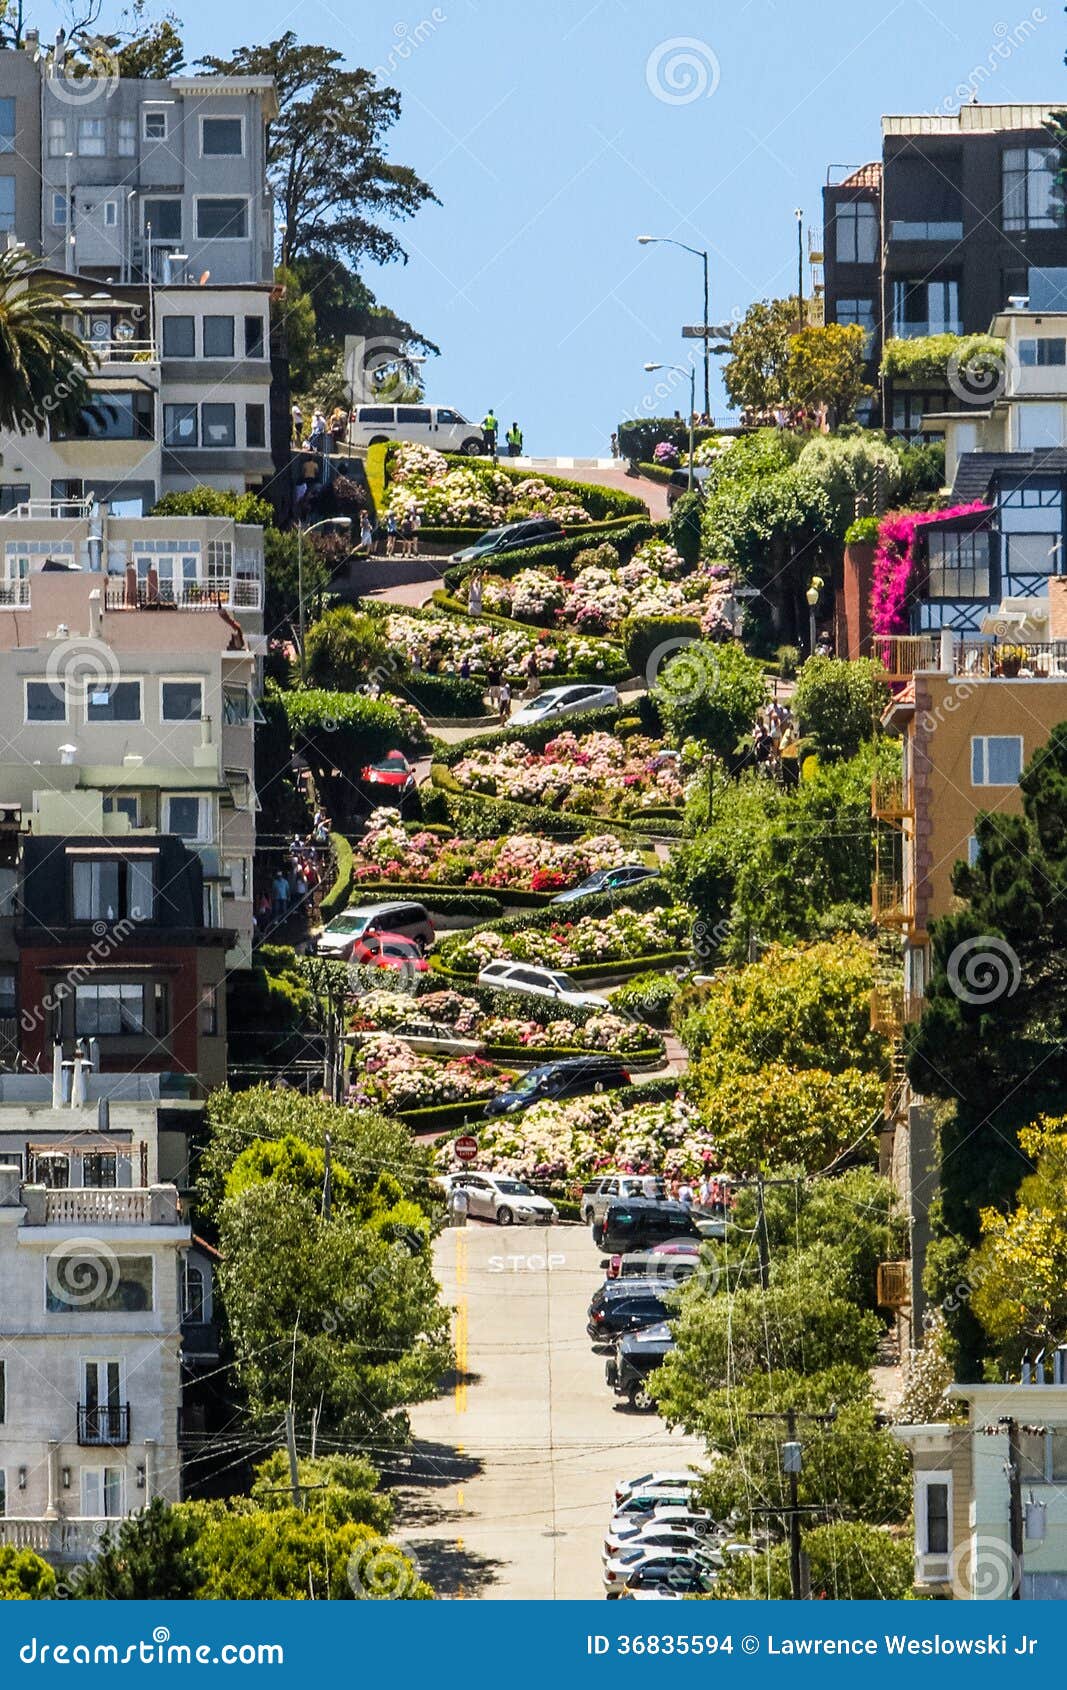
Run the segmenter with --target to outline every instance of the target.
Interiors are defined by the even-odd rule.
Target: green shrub
[[[620,634],[627,659],[634,675],[647,678],[652,658],[666,646],[673,650],[682,642],[697,641],[700,637],[700,619],[689,617],[666,615],[646,618],[626,617],[620,628]],[[654,666],[652,680],[661,665],[658,661]]]
[[[305,663],[309,682],[315,686],[354,690],[364,683],[368,676],[383,664],[388,648],[382,629],[374,619],[346,604],[329,608],[307,631]]]
[[[336,868],[336,876],[328,892],[323,896],[320,906],[321,919],[325,924],[342,912],[349,902],[352,886],[353,852],[350,842],[340,833],[334,831],[330,837]]]
[[[609,998],[612,1008],[620,1014],[641,1020],[657,1028],[665,1029],[669,1027],[671,1006],[680,988],[680,979],[673,974],[645,973],[636,976],[611,992]]]
[[[844,538],[846,545],[877,544],[881,519],[876,516],[864,516],[853,521],[847,529]]]
[[[776,664],[777,672],[782,679],[794,679],[798,671],[802,660],[800,649],[791,645],[784,645],[777,648],[776,657]]]
[[[731,757],[741,737],[750,731],[757,711],[768,696],[762,665],[735,644],[715,644],[703,641],[688,646],[660,667],[653,694],[674,744],[680,745],[690,738],[700,739],[721,757]]]
[[[639,497],[622,489],[599,486],[554,475],[537,473],[536,477],[553,490],[570,496],[588,512],[591,519],[598,521],[633,515],[647,515],[647,508]],[[514,484],[531,479],[531,471],[511,468],[504,461],[497,466],[497,472]],[[470,467],[470,460],[460,455],[446,455],[450,467]]]
[[[257,525],[267,528],[274,526],[274,511],[269,502],[253,493],[241,493],[204,486],[163,494],[150,511],[149,516],[202,516],[231,518],[235,523]]]
[[[875,736],[878,717],[888,698],[888,687],[881,663],[870,659],[847,660],[813,655],[806,661],[800,671],[792,704],[801,732],[812,739],[820,752],[829,757],[853,757],[861,745]]]
[[[408,674],[401,683],[388,683],[389,689],[417,708],[426,716],[440,718],[475,718],[485,715],[485,701],[482,685],[477,681],[450,674],[440,675],[419,672]]]
[[[685,493],[675,501],[667,521],[667,528],[670,541],[691,567],[695,568],[700,558],[701,544],[701,528],[704,505],[702,494],[695,489]]]
[[[929,382],[946,380],[948,365],[952,360],[962,367],[970,365],[980,372],[1002,370],[1004,361],[1004,342],[999,338],[983,333],[960,335],[945,333],[931,336],[902,339],[889,338],[884,345],[880,372],[882,376],[901,381]]]
[[[618,426],[619,453],[625,459],[635,459],[642,464],[652,462],[655,446],[663,440],[675,445],[680,451],[688,451],[689,427],[687,421],[677,417],[668,417],[623,421]],[[709,428],[699,428],[694,431],[694,446],[714,437],[715,431]]]
[[[418,882],[357,880],[353,882],[349,902],[356,897],[360,904],[411,898],[423,904],[429,912],[443,915],[476,917],[481,921],[502,918],[504,905],[501,898],[494,895],[468,892],[461,887],[438,887],[432,883]]]

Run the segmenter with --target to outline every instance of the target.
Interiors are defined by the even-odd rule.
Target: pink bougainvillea
[[[876,635],[906,634],[909,630],[908,609],[915,582],[918,530],[925,525],[988,511],[989,507],[978,501],[942,511],[891,513],[880,524],[875,560],[871,601],[873,630]]]

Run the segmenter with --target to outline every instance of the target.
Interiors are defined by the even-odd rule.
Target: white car
[[[676,1471],[666,1470],[655,1470],[631,1480],[620,1480],[615,1487],[615,1502],[617,1508],[631,1496],[639,1494],[643,1496],[658,1494],[685,1499],[690,1495],[698,1482],[696,1474],[691,1470]]]
[[[621,1557],[630,1556],[634,1550],[653,1550],[670,1549],[686,1552],[692,1552],[711,1547],[709,1541],[690,1530],[680,1526],[660,1525],[650,1521],[647,1528],[635,1535],[616,1536],[606,1540],[601,1562],[606,1583],[608,1570],[616,1570]]]
[[[536,1224],[553,1224],[558,1218],[558,1212],[550,1200],[538,1195],[522,1181],[506,1176],[482,1172],[464,1171],[459,1173],[442,1176],[438,1182],[447,1193],[458,1187],[466,1191],[468,1198],[468,1212],[470,1216],[493,1220],[502,1227],[517,1223]]]
[[[565,973],[526,963],[498,960],[489,963],[478,972],[477,981],[478,985],[535,995],[574,1005],[602,1009],[609,1007],[607,998],[597,993],[584,992],[574,985]]]
[[[686,1504],[662,1504],[655,1507],[647,1514],[617,1514],[610,1523],[603,1547],[604,1558],[608,1558],[624,1545],[643,1541],[647,1534],[665,1529],[685,1531],[702,1540],[710,1538],[723,1529],[710,1514],[692,1509]]]
[[[418,403],[396,405],[372,402],[356,406],[351,414],[348,443],[352,447],[364,447],[381,442],[399,440],[425,445],[443,453],[460,453],[477,456],[485,451],[483,430],[453,407]]]
[[[614,708],[619,705],[619,695],[615,686],[598,683],[577,683],[549,689],[522,703],[509,720],[512,725],[534,725],[560,717],[588,710]]]

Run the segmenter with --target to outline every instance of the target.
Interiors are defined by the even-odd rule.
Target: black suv
[[[451,563],[478,563],[516,550],[547,543],[565,537],[565,528],[556,518],[533,518],[507,524],[489,530],[470,546],[452,554]]]
[[[646,1249],[651,1245],[679,1238],[700,1238],[700,1233],[689,1208],[678,1202],[631,1198],[611,1204],[603,1222],[593,1226],[593,1243],[610,1254]]]
[[[648,1387],[648,1380],[676,1344],[668,1324],[662,1323],[627,1334],[619,1339],[614,1357],[607,1361],[605,1369],[606,1381],[616,1395],[627,1399],[631,1408],[644,1412],[655,1407],[654,1399]]]
[[[485,1114],[489,1117],[517,1113],[544,1099],[563,1099],[606,1090],[614,1090],[631,1084],[630,1073],[620,1060],[608,1056],[592,1055],[565,1059],[544,1064],[528,1071],[509,1089],[494,1096],[486,1105]]]

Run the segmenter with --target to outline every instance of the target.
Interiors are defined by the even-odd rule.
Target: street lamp
[[[710,354],[707,332],[709,325],[709,256],[707,250],[695,248],[671,237],[656,237],[646,234],[637,236],[638,244],[644,245],[655,244],[672,244],[701,259],[703,266],[703,316],[701,325],[704,348],[704,412],[710,426],[711,416],[710,391]]]
[[[691,389],[691,398],[689,416],[689,444],[688,491],[692,493],[694,481],[694,467],[693,463],[694,443],[695,390],[696,376],[695,366],[691,365],[688,371]],[[653,372],[664,369],[683,374],[687,373],[684,366],[669,365],[653,362],[645,362],[644,366],[645,372]]]
[[[305,684],[306,676],[305,641],[306,623],[303,581],[303,539],[305,533],[309,534],[321,529],[342,527],[350,532],[350,521],[345,518],[324,518],[304,529],[298,523],[297,528],[298,550],[298,618],[299,670],[301,686]]]
[[[809,608],[809,655],[815,655],[816,633],[815,610],[819,600],[820,592],[824,584],[822,577],[813,576],[805,595],[807,604]]]
[[[798,298],[798,329],[803,331],[804,325],[803,255],[803,211],[798,207],[795,211],[795,217],[797,221],[797,258]]]

